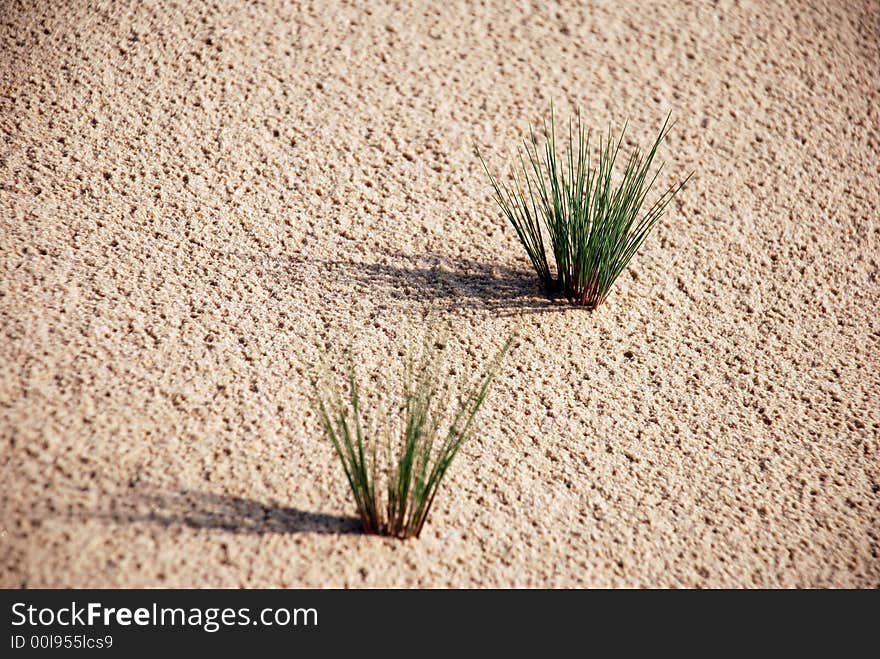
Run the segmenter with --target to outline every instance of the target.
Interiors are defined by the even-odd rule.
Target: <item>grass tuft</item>
[[[381,438],[364,433],[360,393],[353,363],[348,367],[347,394],[313,380],[316,407],[322,425],[332,444],[341,463],[366,533],[408,538],[420,535],[440,486],[456,454],[473,433],[475,419],[488,394],[491,383],[513,339],[507,341],[466,395],[453,406],[448,404],[448,385],[441,373],[440,342],[427,338],[418,356],[409,355],[406,362],[400,422],[396,429],[386,428]]]
[[[562,293],[574,304],[593,310],[606,299],[612,286],[644,241],[672,199],[690,177],[666,189],[644,213],[639,213],[663,165],[649,175],[658,147],[671,129],[668,116],[651,148],[646,154],[636,147],[620,169],[617,165],[626,128],[625,124],[618,139],[614,139],[610,127],[606,136],[599,135],[596,156],[590,151],[591,133],[583,128],[580,116],[568,123],[568,148],[565,154],[558,152],[555,116],[551,105],[550,122],[542,122],[546,141],[540,151],[533,127],[518,159],[521,170],[510,183],[500,182],[490,171],[478,148],[477,153],[494,189],[496,201],[516,232],[546,290],[552,294]],[[548,262],[546,235],[555,263],[555,275]]]

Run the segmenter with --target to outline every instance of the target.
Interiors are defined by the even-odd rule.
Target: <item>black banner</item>
[[[268,651],[337,653],[341,651],[416,651],[423,649],[472,652],[474,640],[495,648],[544,653],[575,650],[589,652],[612,643],[620,650],[676,650],[709,641],[706,651],[765,648],[770,641],[788,650],[803,644],[814,652],[824,647],[838,655],[876,625],[877,593],[688,593],[581,591],[384,591],[294,590],[282,591],[86,590],[24,591],[0,592],[6,635],[1,644],[0,656],[9,657],[38,650],[107,654],[152,651]]]

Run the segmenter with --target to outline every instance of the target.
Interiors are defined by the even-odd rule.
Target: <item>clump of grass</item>
[[[663,165],[649,177],[649,172],[659,146],[671,128],[668,115],[650,150],[645,154],[638,148],[634,149],[621,170],[616,166],[627,124],[614,140],[610,127],[606,136],[599,136],[596,156],[590,150],[591,133],[583,128],[579,112],[575,122],[569,121],[567,154],[560,154],[557,148],[555,117],[551,106],[550,122],[544,121],[545,146],[540,152],[534,129],[530,128],[530,140],[524,140],[524,155],[519,156],[522,174],[514,174],[512,183],[499,182],[492,174],[478,150],[478,155],[494,189],[496,201],[516,232],[546,290],[552,294],[562,293],[574,304],[594,309],[606,299],[614,282],[623,271],[663,213],[669,203],[690,177],[667,188],[645,212],[640,214],[643,204]],[[555,277],[548,261],[544,234],[548,237],[555,264]]]
[[[408,538],[420,535],[440,486],[456,454],[473,433],[475,419],[488,394],[491,383],[512,340],[508,341],[463,398],[454,405],[449,404],[449,383],[444,381],[439,347],[444,343],[428,338],[417,357],[411,353],[406,362],[399,423],[396,428],[386,428],[378,435],[365,433],[362,416],[360,392],[353,363],[349,366],[346,393],[313,380],[316,407],[323,428],[333,445],[341,463],[366,533]]]

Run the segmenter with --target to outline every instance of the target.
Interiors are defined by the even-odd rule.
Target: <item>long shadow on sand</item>
[[[331,515],[275,506],[240,497],[185,490],[177,492],[145,494],[127,501],[115,501],[110,511],[97,516],[118,523],[132,523],[143,522],[159,524],[166,527],[183,526],[196,529],[220,529],[234,533],[249,534],[284,534],[307,533],[330,534],[353,534],[361,532],[360,521],[354,517]]]
[[[342,259],[330,259],[308,256],[296,251],[280,256],[241,251],[202,248],[208,257],[221,261],[241,274],[252,273],[271,279],[283,286],[320,287],[328,298],[346,298],[354,294],[381,291],[394,301],[401,301],[406,304],[428,301],[443,309],[486,309],[503,315],[560,311],[571,308],[563,299],[548,299],[533,272],[525,268],[483,262],[463,257],[454,257],[430,253],[414,255],[393,251],[382,250],[371,259],[361,260],[357,257]]]
[[[342,275],[342,281],[348,278],[365,288],[385,290],[394,300],[430,300],[447,309],[489,309],[503,313],[545,312],[565,310],[568,306],[548,299],[531,271],[509,266],[485,263],[464,258],[453,258],[430,254],[417,257],[397,253],[384,255],[382,264],[347,261],[321,261],[317,267]]]

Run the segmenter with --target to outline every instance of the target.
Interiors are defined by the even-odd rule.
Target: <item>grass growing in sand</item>
[[[492,381],[512,340],[505,344],[467,394],[454,405],[449,404],[449,387],[441,372],[440,343],[428,338],[417,357],[409,356],[406,363],[401,411],[398,428],[385,428],[382,439],[365,434],[361,406],[361,399],[354,365],[349,366],[346,392],[314,382],[316,407],[323,427],[333,445],[341,463],[354,498],[359,516],[367,533],[385,535],[401,538],[419,537],[442,481],[458,451],[473,433],[475,417],[486,398]]]
[[[626,127],[615,141],[610,128],[606,136],[599,136],[596,157],[590,151],[591,133],[584,129],[578,112],[576,122],[569,121],[567,154],[559,155],[555,117],[551,106],[550,123],[544,121],[545,145],[540,152],[533,127],[524,143],[525,156],[520,154],[521,175],[514,174],[512,183],[500,182],[493,176],[478,150],[478,155],[494,189],[496,201],[514,228],[547,292],[564,294],[574,304],[594,309],[605,300],[614,282],[626,267],[674,196],[690,178],[671,186],[639,217],[640,210],[663,165],[649,179],[649,171],[659,146],[671,128],[668,116],[650,150],[645,154],[634,148],[620,173],[616,166]],[[544,237],[546,233],[555,262],[555,277],[549,265]]]

